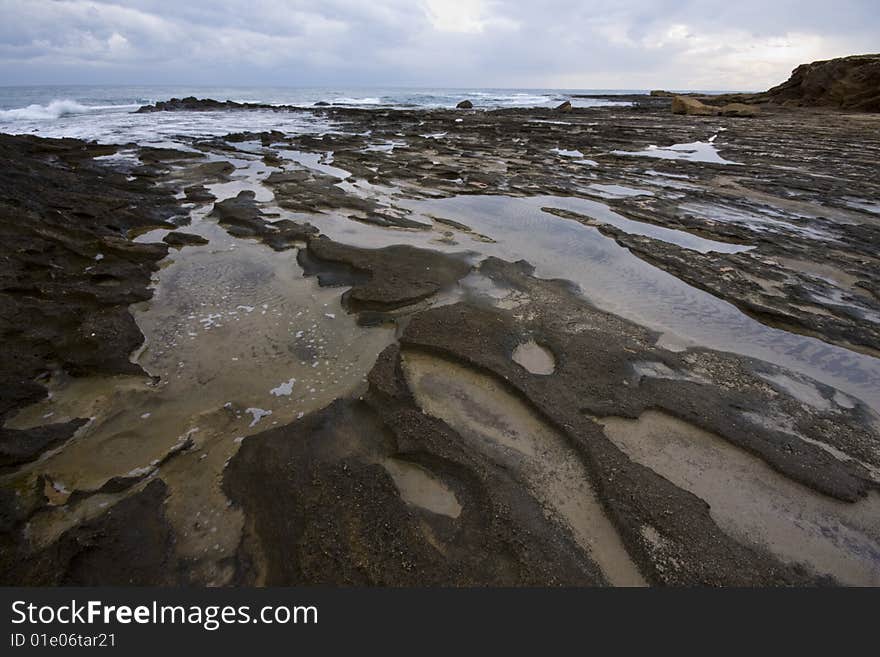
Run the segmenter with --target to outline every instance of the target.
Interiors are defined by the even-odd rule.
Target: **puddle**
[[[794,563],[804,563],[820,574],[830,574],[846,585],[878,586],[880,581],[880,497],[874,490],[866,499],[850,504],[827,498],[778,474],[761,461],[712,434],[659,412],[647,411],[637,421],[614,418],[601,419],[606,435],[631,458],[703,499],[710,505],[712,517],[725,532],[742,541],[763,546],[783,560]]]
[[[544,200],[547,208],[565,210],[583,215],[588,219],[593,219],[600,223],[606,223],[620,229],[629,234],[646,236],[699,252],[738,253],[750,250],[754,247],[716,241],[691,234],[687,232],[632,220],[613,211],[602,203],[573,197],[534,197],[529,199],[522,199],[523,205],[533,205],[536,199]],[[601,186],[610,188],[631,189],[618,186]]]
[[[660,362],[648,361],[641,361],[632,363],[634,375],[634,382],[637,386],[643,378],[649,378],[671,380],[689,381],[703,383],[709,383],[708,381],[696,375],[686,372],[679,372]]]
[[[679,174],[662,171],[658,171],[653,169],[648,169],[644,171],[645,174],[656,177],[661,177],[677,179],[682,180],[690,180],[691,176],[684,174]]]
[[[460,515],[462,508],[456,496],[452,491],[425,468],[402,460],[390,458],[383,461],[382,465],[392,478],[400,493],[402,499],[407,503],[450,518],[456,518]]]
[[[876,215],[880,215],[880,202],[873,200],[863,199],[848,197],[844,197],[844,202],[847,207],[857,210],[870,213]]]
[[[616,530],[607,517],[592,488],[587,471],[565,440],[495,379],[446,360],[415,353],[405,353],[404,369],[418,402],[426,412],[445,421],[458,432],[469,445],[500,465],[521,481],[554,519],[568,529],[576,541],[594,560],[610,583],[617,585],[644,585],[645,581],[630,558]]]
[[[587,187],[597,195],[606,198],[626,198],[640,196],[654,196],[653,192],[615,184],[591,184]]]
[[[578,150],[569,150],[557,148],[554,148],[550,151],[562,157],[583,158],[584,154]]]
[[[659,159],[730,165],[739,165],[739,163],[725,159],[719,153],[715,143],[715,136],[708,141],[679,144],[663,147],[652,145],[641,151],[626,151],[618,150],[612,151],[612,155],[655,158]]]
[[[762,208],[760,212],[717,204],[691,203],[680,204],[678,210],[683,213],[692,215],[706,220],[743,225],[756,232],[796,232],[812,239],[826,241],[832,241],[837,238],[832,232],[798,224],[790,220],[789,215],[766,208]]]
[[[816,385],[808,380],[799,380],[781,373],[771,375],[759,372],[759,376],[775,387],[795,398],[803,404],[822,411],[829,411],[833,409],[834,405],[833,399],[826,397]]]
[[[555,370],[555,359],[551,351],[530,339],[528,342],[518,345],[515,349],[512,355],[512,360],[531,373],[542,375],[551,375]]]
[[[272,149],[282,158],[296,163],[301,166],[338,179],[343,180],[350,176],[350,172],[340,168],[332,166],[333,158],[333,152],[321,153],[315,153],[289,149]]]
[[[274,201],[274,192],[262,182],[269,173],[278,169],[266,165],[261,159],[249,158],[240,155],[235,157],[221,158],[215,159],[224,159],[232,164],[236,168],[230,175],[231,180],[222,182],[205,183],[204,187],[219,201],[237,196],[241,191],[250,191],[254,193],[255,201],[262,203]],[[209,161],[216,158],[210,158]]]
[[[395,148],[406,148],[407,144],[405,141],[394,140],[390,141],[386,141],[382,143],[370,145],[363,149],[363,152],[377,152],[392,153]]]
[[[855,297],[837,288],[825,285],[820,289],[808,289],[809,296],[815,301],[822,305],[835,308],[839,312],[853,316],[864,321],[880,325],[880,312],[864,305]]]

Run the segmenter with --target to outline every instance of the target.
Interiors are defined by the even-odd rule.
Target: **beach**
[[[577,90],[316,91],[180,96],[135,90],[92,92],[89,99],[5,98],[0,110],[3,364],[0,376],[0,497],[3,584],[513,586],[880,585],[880,181],[880,113],[760,101],[759,110],[674,114],[671,94]]]

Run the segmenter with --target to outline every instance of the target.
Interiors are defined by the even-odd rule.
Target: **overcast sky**
[[[321,86],[393,86],[607,88],[763,89],[783,80],[798,63],[849,54],[880,51],[880,0],[186,0],[0,0],[0,84],[143,84]]]

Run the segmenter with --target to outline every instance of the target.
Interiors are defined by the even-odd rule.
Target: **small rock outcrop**
[[[719,116],[745,118],[757,117],[760,111],[757,106],[743,103],[730,103],[720,106],[707,104],[696,98],[689,96],[676,96],[672,102],[672,113],[682,115],[705,116]]]
[[[181,248],[185,246],[190,246],[203,245],[208,243],[208,240],[199,235],[179,231],[175,231],[167,234],[163,237],[163,241],[170,246],[177,248]]]
[[[563,112],[567,113],[572,111],[573,107],[570,101],[566,100],[555,108],[555,111],[559,112]]]
[[[688,96],[675,96],[672,102],[672,113],[681,115],[712,116],[719,114],[718,108],[707,105],[696,99]]]
[[[473,103],[468,100],[464,100],[460,102],[456,105],[457,110],[458,109],[472,109],[473,107]]]

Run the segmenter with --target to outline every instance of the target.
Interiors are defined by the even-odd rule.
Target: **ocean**
[[[451,108],[466,98],[478,109],[526,107],[553,107],[568,99],[578,108],[615,104],[614,100],[571,98],[577,94],[622,94],[645,93],[639,90],[479,89],[428,89],[394,88],[383,89],[232,87],[130,86],[36,86],[31,87],[0,87],[0,132],[19,134],[29,133],[47,137],[75,137],[109,143],[170,144],[176,136],[195,137],[219,136],[236,131],[277,129],[288,133],[321,132],[333,129],[324,118],[304,113],[281,114],[269,111],[235,112],[134,114],[138,107],[174,97],[192,96],[242,102],[311,107],[320,101],[339,106],[382,109]]]

